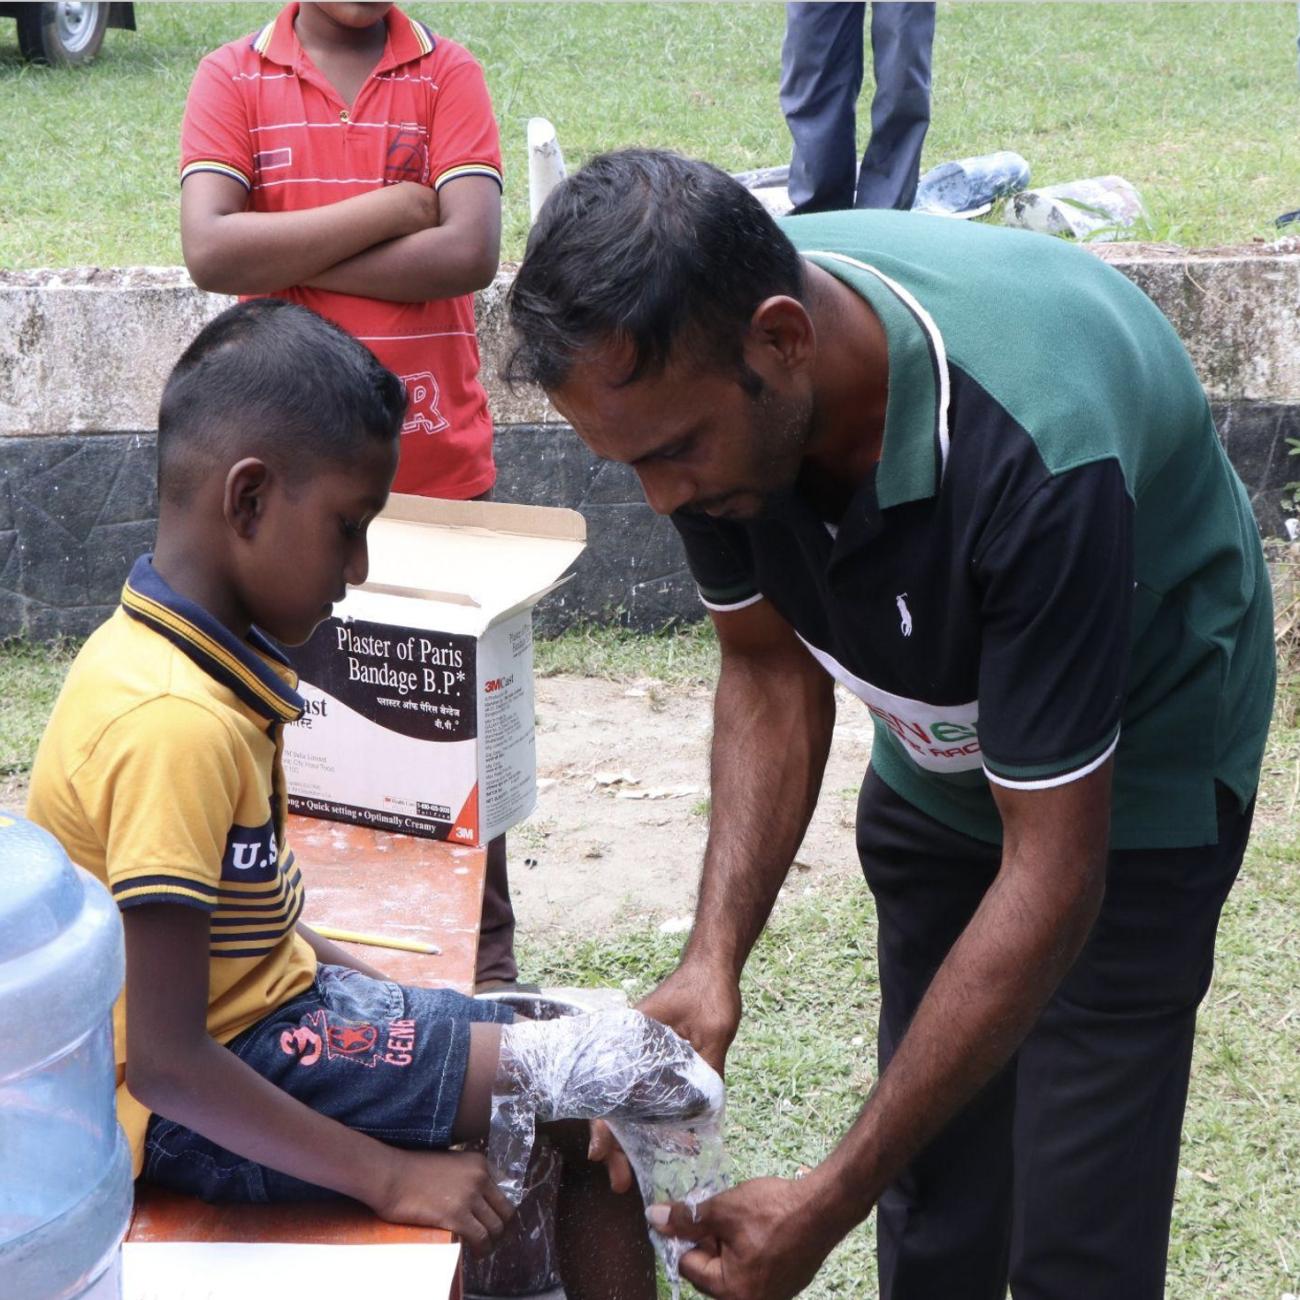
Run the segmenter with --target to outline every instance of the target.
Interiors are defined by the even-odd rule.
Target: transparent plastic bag
[[[518,1020],[502,1029],[500,1059],[494,1090],[487,1154],[504,1194],[518,1204],[538,1122],[566,1119],[606,1119],[630,1160],[646,1205],[673,1199],[695,1204],[727,1187],[727,1171],[722,1139],[725,1091],[721,1078],[687,1043],[667,1027],[634,1010],[619,1010],[544,1021]],[[677,1282],[679,1260],[691,1244],[650,1234],[671,1281]]]

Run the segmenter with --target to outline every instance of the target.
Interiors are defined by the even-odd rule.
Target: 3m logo
[[[507,688],[513,684],[514,676],[491,679],[487,680],[484,685],[484,689],[485,693],[490,693]]]
[[[472,828],[468,827],[456,827],[453,833],[456,838],[471,841],[474,839],[474,833]]]

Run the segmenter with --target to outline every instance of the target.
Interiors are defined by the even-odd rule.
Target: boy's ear
[[[240,460],[229,470],[225,480],[223,500],[223,514],[227,522],[241,539],[250,540],[255,536],[264,514],[271,472],[266,463],[252,456]]]

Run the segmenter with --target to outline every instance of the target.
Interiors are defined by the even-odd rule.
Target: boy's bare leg
[[[498,1068],[502,1024],[489,1022],[478,1022],[470,1025],[470,1051],[458,1109],[452,1131],[452,1142],[459,1143],[485,1140],[488,1136],[493,1090]]]
[[[610,1189],[607,1168],[588,1160],[589,1127],[586,1121],[565,1121],[543,1125],[543,1130],[561,1153],[563,1166],[555,1228],[561,1274],[569,1300],[656,1300],[655,1261],[647,1230],[642,1201],[634,1183],[631,1191],[618,1195]],[[492,1092],[498,1066],[502,1025],[478,1022],[470,1026],[470,1054],[452,1137],[455,1142],[485,1140],[489,1128]]]
[[[568,1300],[656,1300],[655,1255],[649,1239],[642,1200],[635,1184],[629,1192],[618,1195],[611,1190],[606,1168],[587,1159],[589,1127],[586,1121],[568,1121],[546,1125],[545,1132],[563,1156],[563,1169],[555,1227],[560,1269]]]

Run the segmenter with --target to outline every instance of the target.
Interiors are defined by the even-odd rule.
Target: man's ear
[[[764,363],[755,367],[762,373],[767,366],[775,365],[793,374],[810,366],[816,351],[816,337],[814,325],[804,305],[794,298],[783,294],[764,299],[752,314],[746,345],[747,360],[752,364],[759,359]]]
[[[223,498],[223,515],[228,524],[241,539],[250,540],[256,535],[265,511],[266,500],[271,474],[269,467],[258,458],[247,457],[233,465],[226,476]]]

